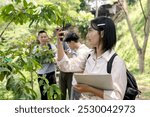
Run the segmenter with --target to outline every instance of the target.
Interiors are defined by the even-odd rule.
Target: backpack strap
[[[50,50],[52,49],[51,45],[52,44],[48,43],[48,46]]]
[[[117,54],[115,52],[110,59],[107,64],[107,73],[109,73],[110,75],[111,72],[113,60],[114,60],[115,56],[117,56]]]
[[[92,55],[90,54],[88,54],[87,59]]]

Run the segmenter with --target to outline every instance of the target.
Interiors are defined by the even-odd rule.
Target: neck
[[[49,44],[47,43],[40,43],[40,46],[43,46]]]
[[[103,51],[101,46],[97,46],[99,47],[96,47],[96,58],[97,58],[102,55],[104,51]]]

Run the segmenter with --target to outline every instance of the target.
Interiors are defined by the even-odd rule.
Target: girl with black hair
[[[62,32],[58,32],[58,61],[57,62],[60,69],[67,72],[80,72],[87,73],[92,74],[90,73],[101,74],[108,74],[107,71],[107,63],[112,56],[115,52],[113,49],[116,43],[116,31],[114,23],[110,18],[104,17],[97,17],[91,21],[91,24],[88,30],[87,36],[86,36],[88,40],[90,45],[93,49],[90,53],[85,54],[76,58],[70,59],[65,55],[62,45],[62,43],[59,39],[60,38],[59,33],[61,33]],[[78,99],[123,99],[125,93],[127,81],[126,71],[126,67],[124,61],[118,56],[117,55],[114,59],[112,66],[111,74],[113,83],[114,90],[109,90],[97,89],[88,85],[84,84],[78,84],[74,85],[74,90],[81,93],[81,97]]]

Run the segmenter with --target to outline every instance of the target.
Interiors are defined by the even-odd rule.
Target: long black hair
[[[113,23],[112,19],[109,18],[104,16],[99,16],[101,17],[98,17],[92,20],[91,23],[91,27],[99,32],[100,33],[98,34],[102,34],[101,32],[103,32],[103,36],[101,35],[102,41],[102,49],[104,52],[111,49],[115,46],[116,42],[116,30],[114,22]]]

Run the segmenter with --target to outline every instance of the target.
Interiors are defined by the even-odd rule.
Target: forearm
[[[63,57],[65,54],[63,47],[63,43],[62,45],[63,42],[59,40],[58,39],[57,46],[57,60],[60,61]]]
[[[100,89],[97,89],[93,87],[89,86],[85,84],[76,84],[75,86],[74,84],[74,89],[79,92],[81,93],[88,92],[89,92],[95,95],[96,96],[97,96],[103,99],[104,98],[103,94],[104,96],[104,90]]]

